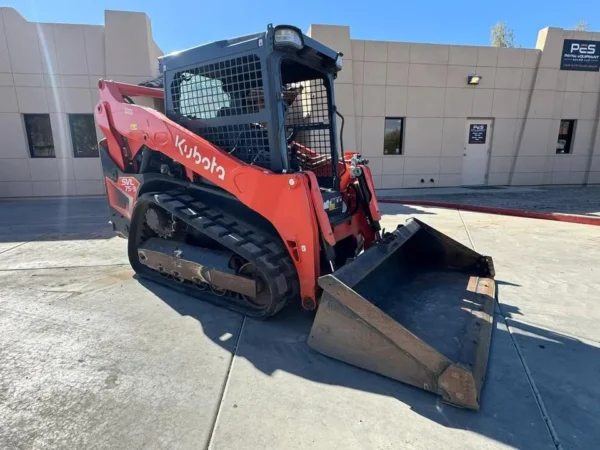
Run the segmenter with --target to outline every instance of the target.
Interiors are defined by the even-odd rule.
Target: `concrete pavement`
[[[268,322],[259,322],[135,279],[127,261],[125,240],[113,237],[107,225],[105,199],[0,201],[0,440],[0,448],[99,448],[327,449],[466,448],[594,448],[600,445],[600,390],[598,386],[600,334],[600,227],[495,216],[440,209],[383,205],[385,228],[392,228],[411,214],[479,251],[495,257],[500,306],[496,311],[487,379],[480,412],[463,411],[443,404],[436,396],[322,356],[305,345],[312,318],[295,306]]]
[[[517,209],[547,213],[556,213],[580,215],[594,217],[600,217],[600,184],[586,187],[578,186],[510,187],[482,186],[450,188],[418,189],[382,189],[377,192],[379,198],[388,198],[410,200],[434,201],[497,208]]]

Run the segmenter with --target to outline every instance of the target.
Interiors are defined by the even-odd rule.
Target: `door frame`
[[[489,122],[489,129],[486,136],[486,141],[489,145],[487,155],[487,160],[485,168],[484,181],[483,186],[489,185],[489,174],[491,162],[492,152],[492,146],[495,126],[495,119],[492,117],[467,117],[465,120],[465,125],[464,129],[465,133],[465,140],[463,148],[463,158],[466,157],[467,145],[468,145],[467,130],[467,125],[472,122],[477,121],[484,121]],[[462,183],[462,177],[463,175],[461,171],[461,186],[468,186],[463,184]]]

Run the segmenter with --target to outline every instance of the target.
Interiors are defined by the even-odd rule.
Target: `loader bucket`
[[[491,257],[483,256],[423,223],[413,218],[340,269],[318,280],[323,292],[308,342],[311,347],[328,356],[441,395],[446,402],[464,408],[479,409],[481,388],[485,377],[491,335],[495,295],[494,270]]]

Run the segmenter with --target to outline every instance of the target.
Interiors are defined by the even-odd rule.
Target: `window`
[[[169,108],[179,115],[191,120],[200,119],[214,119],[228,116],[258,113],[260,108],[264,108],[264,98],[261,61],[257,55],[247,55],[228,60],[206,64],[174,73],[170,87],[171,95],[171,104]],[[204,129],[209,125],[199,125]]]
[[[384,149],[383,151],[384,155],[402,155],[403,151],[403,132],[404,118],[385,118],[384,143]]]
[[[50,118],[48,114],[23,114],[26,132],[31,158],[55,158],[55,153]]]
[[[203,119],[209,119],[216,118],[221,109],[230,107],[230,99],[228,94],[224,91],[222,80],[210,78],[202,75],[190,75],[181,81],[180,88],[180,113],[186,116]]]
[[[574,133],[575,125],[576,120],[561,120],[559,130],[556,151],[557,154],[568,154],[572,153],[572,142]]]
[[[69,122],[74,155],[76,157],[99,157],[98,144],[93,114],[69,114]]]
[[[170,82],[171,73],[167,73],[167,90],[171,91],[166,100],[168,114],[175,117],[179,124],[184,126],[203,138],[246,163],[272,169],[271,150],[269,145],[268,122],[271,118],[265,109],[265,93],[262,76],[261,59],[256,55],[251,54],[213,63],[205,63],[197,67],[191,67],[174,73]]]

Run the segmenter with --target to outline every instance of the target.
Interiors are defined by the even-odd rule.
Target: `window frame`
[[[69,128],[72,147],[73,157],[76,158],[99,158],[99,152],[94,115],[91,113],[69,113],[68,116]],[[97,142],[95,147],[96,151],[96,155],[86,155],[78,154],[75,146],[75,142],[74,123],[72,119],[82,117],[91,117],[93,129],[94,142]]]
[[[23,113],[22,117],[26,138],[29,150],[29,157],[37,159],[45,159],[56,158],[56,148],[54,142],[52,125],[49,113]],[[27,118],[35,118],[33,117],[43,118],[47,119],[50,133],[50,139],[52,147],[52,155],[36,155],[34,145],[31,138],[31,131],[30,124]]]
[[[404,156],[404,141],[405,141],[404,137],[406,125],[406,117],[384,117],[384,134],[383,139],[384,137],[383,148],[383,156]],[[386,145],[385,140],[386,136],[387,124],[388,121],[400,121],[399,149],[399,153],[386,153]]]

